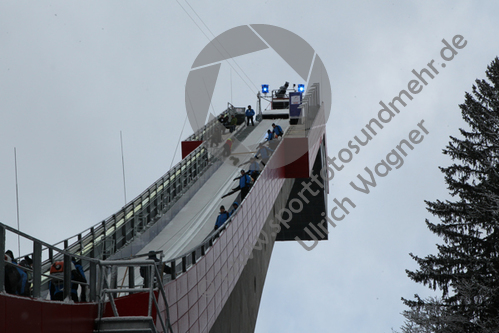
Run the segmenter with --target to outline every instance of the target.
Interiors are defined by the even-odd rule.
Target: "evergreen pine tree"
[[[441,298],[420,299],[416,294],[414,300],[403,300],[411,309],[404,312],[406,323],[402,328],[403,332],[464,332],[471,333],[499,332],[499,58],[495,57],[486,72],[487,80],[476,80],[471,93],[465,93],[465,101],[460,107],[464,119],[469,126],[468,130],[460,129],[462,139],[452,137],[443,153],[450,156],[454,164],[441,170],[444,174],[448,188],[455,201],[426,201],[428,211],[441,220],[436,224],[426,220],[426,224],[431,231],[443,239],[443,244],[437,245],[438,253],[421,258],[411,253],[411,257],[415,259],[419,266],[417,271],[406,271],[409,277],[416,282],[441,290]]]

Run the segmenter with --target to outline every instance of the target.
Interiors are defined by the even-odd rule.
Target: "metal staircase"
[[[173,333],[169,318],[169,309],[163,284],[163,274],[158,267],[158,263],[152,260],[119,260],[109,261],[101,261],[101,269],[102,271],[100,283],[101,287],[98,304],[98,317],[95,321],[96,333],[128,332],[131,333],[157,333],[155,322],[159,322],[162,332],[169,333]],[[148,292],[148,301],[147,316],[120,316],[115,300],[117,293],[140,293],[143,292]],[[117,272],[120,267],[126,267],[131,270],[137,267],[147,268],[147,273],[150,278],[144,288],[136,288],[131,278],[128,286],[124,286],[118,287],[116,284]],[[155,316],[154,308],[158,314],[162,309],[157,301],[162,300],[166,314],[165,319],[161,316]],[[106,303],[110,304],[114,317],[104,317]]]

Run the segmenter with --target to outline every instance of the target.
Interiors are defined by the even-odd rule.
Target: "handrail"
[[[108,258],[125,246],[136,236],[140,234],[153,225],[174,205],[187,190],[204,172],[211,164],[208,150],[204,146],[200,146],[176,165],[158,180],[120,210],[107,219],[76,235],[63,240],[51,246],[45,243],[42,244],[48,249],[48,257],[40,266],[46,271],[54,261],[61,260],[64,254],[70,254],[75,257],[80,257],[102,259]],[[84,266],[85,270],[89,269],[88,261]],[[64,247],[64,252],[59,247],[62,243]],[[47,279],[42,281],[45,287]],[[28,257],[34,254],[29,252]],[[22,234],[28,238],[27,234]]]
[[[78,255],[49,244],[26,234],[0,222],[0,253],[5,253],[5,249],[6,231],[9,231],[33,242],[33,255],[32,253],[33,266],[32,273],[33,271],[32,281],[33,287],[31,296],[37,298],[41,297],[42,289],[42,276],[46,281],[49,279],[60,279],[60,278],[44,274],[42,272],[50,267],[43,268],[42,257],[43,251],[51,252],[56,251],[63,258],[65,267],[70,267],[72,258],[76,258],[86,263],[89,268],[90,276],[90,283],[88,284],[90,288],[90,300],[95,301],[96,289],[93,277],[97,274],[96,269],[99,260]],[[63,294],[63,299],[70,299],[71,283],[85,284],[71,280],[71,270],[65,268],[63,278],[64,283]],[[5,260],[0,260],[0,292],[5,291]],[[29,269],[17,265],[17,267],[25,271]]]
[[[102,272],[110,271],[106,273],[101,274],[101,290],[98,305],[98,319],[102,319],[104,312],[104,304],[106,300],[109,300],[115,317],[119,317],[115,301],[114,293],[123,292],[149,292],[148,311],[148,316],[151,316],[153,303],[158,313],[160,312],[160,308],[154,292],[156,289],[164,301],[166,312],[166,323],[161,315],[156,316],[160,321],[163,331],[173,333],[173,331],[170,320],[169,308],[163,284],[163,280],[156,261],[150,260],[109,260],[107,261],[100,261],[99,266]],[[155,276],[156,282],[152,279],[148,279],[149,285],[142,288],[136,288],[133,284],[127,288],[121,288],[113,287],[113,280],[117,267],[126,267],[131,270],[137,267],[144,267],[147,266],[149,276]],[[107,276],[111,281],[106,280]]]
[[[62,281],[64,285],[63,292],[63,301],[71,301],[71,284],[75,283],[89,287],[90,302],[98,302],[98,313],[99,319],[102,318],[103,305],[106,300],[110,301],[113,308],[113,313],[117,313],[116,307],[114,301],[113,293],[120,292],[124,292],[133,293],[143,291],[149,291],[150,296],[148,314],[151,315],[151,305],[153,302],[159,314],[160,309],[159,305],[154,295],[154,290],[158,290],[162,298],[166,308],[166,323],[161,316],[158,316],[164,332],[173,332],[171,326],[167,299],[163,286],[163,281],[161,275],[155,262],[151,260],[100,260],[72,253],[49,244],[34,237],[28,235],[0,222],[0,253],[5,253],[6,235],[7,231],[14,233],[33,242],[33,269],[26,268],[0,259],[0,293],[5,291],[5,270],[6,266],[12,266],[25,271],[33,272],[32,281],[33,287],[31,296],[37,298],[41,298],[41,292],[42,276],[51,279]],[[71,269],[64,269],[62,277],[46,275],[42,273],[42,252],[51,250],[60,253],[64,258],[64,267],[70,267],[72,259],[75,258],[90,265],[90,280],[88,283],[77,281],[71,279]],[[148,266],[150,269],[149,274],[156,276],[156,280],[161,283],[151,284],[146,288],[136,288],[133,284],[127,288],[113,288],[113,283],[107,280],[115,278],[114,269],[120,266],[127,267]],[[140,257],[145,255],[135,256]]]
[[[178,173],[187,165],[192,163],[194,159],[199,158],[199,154],[207,155],[204,147],[199,147],[191,153],[190,159],[189,156],[182,160],[139,195],[124,206],[121,210],[104,220],[104,221],[84,230],[84,231],[53,244],[58,245],[80,236],[86,232],[91,233],[93,228],[95,233],[96,232],[100,231],[102,223],[110,224],[110,222],[115,220],[117,216],[122,217],[121,215],[125,212],[128,217],[132,211],[136,212],[138,207],[142,204],[146,204],[150,201],[150,197],[155,197],[155,191],[172,182],[181,175]]]
[[[300,106],[298,107],[302,110],[301,115],[301,121],[305,126],[305,136],[307,136],[320,108],[320,92],[319,83],[315,83],[307,90],[307,94],[303,98]]]

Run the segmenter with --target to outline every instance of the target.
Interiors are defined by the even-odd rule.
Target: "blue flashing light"
[[[298,84],[298,91],[303,93],[305,89],[305,88],[304,84]]]
[[[269,91],[269,85],[267,84],[263,84],[261,85],[262,87],[262,93],[267,94]]]

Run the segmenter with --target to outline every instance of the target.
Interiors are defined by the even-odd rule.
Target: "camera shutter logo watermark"
[[[212,40],[200,53],[195,60],[187,79],[185,90],[185,103],[189,121],[195,132],[206,124],[207,118],[212,97],[222,61],[266,49],[270,47],[307,83],[307,87],[311,87],[313,83],[319,83],[321,88],[321,98],[324,103],[325,113],[325,123],[329,117],[331,105],[331,88],[329,78],[321,59],[307,42],[297,35],[285,29],[271,25],[259,24],[253,24],[236,27],[224,32]]]

